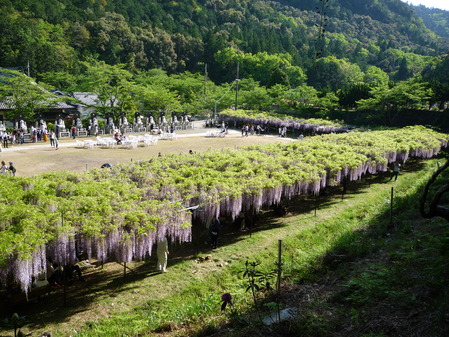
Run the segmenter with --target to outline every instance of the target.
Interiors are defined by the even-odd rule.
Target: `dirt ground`
[[[194,129],[177,131],[178,138],[174,140],[159,140],[155,146],[144,147],[140,145],[137,149],[95,147],[91,149],[76,147],[76,141],[72,139],[61,139],[58,150],[50,146],[49,142],[31,143],[26,143],[22,145],[15,145],[3,149],[0,153],[0,160],[5,161],[7,165],[11,160],[17,169],[16,176],[29,177],[48,172],[65,170],[80,172],[99,167],[106,162],[114,165],[118,163],[128,163],[134,161],[147,160],[160,154],[177,153],[187,153],[191,150],[197,152],[232,147],[238,147],[247,145],[272,143],[279,141],[289,143],[290,139],[268,136],[255,136],[241,137],[240,132],[230,130],[229,134],[223,138],[206,137],[206,132],[213,129],[206,129],[198,123]],[[95,139],[95,137],[84,138],[78,140]]]

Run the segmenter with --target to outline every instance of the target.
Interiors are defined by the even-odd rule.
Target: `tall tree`
[[[385,118],[384,122],[391,125],[399,115],[400,111],[406,109],[421,109],[426,107],[432,95],[432,91],[426,84],[415,78],[400,82],[393,86],[380,86],[372,88],[370,93],[371,97],[367,99],[363,99],[357,102],[361,110],[374,110],[384,114]]]
[[[35,80],[18,71],[8,70],[2,70],[0,84],[0,100],[12,109],[6,112],[5,113],[5,118],[12,121],[20,119],[27,121],[35,121],[37,111],[51,106],[57,104],[57,96],[45,89],[45,83],[37,84]]]
[[[136,102],[137,98],[133,94],[136,89],[132,74],[128,71],[124,69],[126,65],[120,64],[112,66],[108,65],[103,62],[96,62],[94,63],[84,63],[85,68],[85,77],[81,86],[85,91],[89,91],[98,94],[96,101],[95,108],[101,117],[106,117],[106,114],[111,113],[114,119],[118,120],[122,113],[132,114],[137,111]],[[129,114],[128,118],[133,117]]]
[[[364,75],[359,66],[344,59],[339,59],[333,56],[318,58],[313,67],[308,70],[308,80],[309,84],[320,90],[327,89],[325,90],[335,91],[341,88],[362,82]]]
[[[449,79],[447,75],[449,72],[449,54],[443,59],[438,61],[433,65],[428,67],[423,73],[423,79],[429,82],[434,94],[433,93],[432,101],[439,104],[440,109],[444,109],[446,103],[449,102]]]

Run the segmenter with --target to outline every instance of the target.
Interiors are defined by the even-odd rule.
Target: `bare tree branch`
[[[447,160],[445,164],[432,174],[431,178],[427,181],[422,195],[420,199],[419,206],[421,216],[425,218],[430,218],[439,216],[449,221],[449,208],[439,205],[441,199],[443,195],[449,191],[449,183],[444,185],[440,188],[438,190],[430,201],[429,208],[426,212],[426,203],[431,185],[434,184],[439,175],[446,169],[449,167],[449,160]]]

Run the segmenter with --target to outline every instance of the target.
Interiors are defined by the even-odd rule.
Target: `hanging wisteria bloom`
[[[282,199],[304,194],[318,195],[326,186],[334,186],[347,180],[356,180],[368,173],[386,172],[392,160],[404,163],[411,157],[429,158],[435,155],[449,143],[449,136],[421,126],[390,130],[345,132],[304,138],[296,142],[257,145],[218,151],[208,151],[192,156],[167,155],[154,161],[144,161],[137,164],[116,166],[111,170],[97,169],[83,173],[59,172],[28,178],[2,179],[2,201],[0,211],[0,283],[10,282],[20,285],[25,294],[30,290],[33,278],[45,271],[47,257],[60,265],[73,264],[80,253],[103,262],[110,261],[128,262],[132,260],[143,260],[150,255],[154,243],[165,237],[179,243],[192,242],[192,216],[207,225],[214,216],[230,216],[233,220],[242,212],[258,212],[262,207],[280,203]],[[223,309],[232,304],[232,296],[227,293],[222,295]],[[325,121],[317,123],[309,121],[309,125],[322,126],[320,133],[325,133],[325,127],[334,127]],[[297,127],[305,130],[305,124],[295,120]],[[267,118],[256,119],[262,125],[267,125]],[[289,120],[278,120],[279,124],[289,125]]]

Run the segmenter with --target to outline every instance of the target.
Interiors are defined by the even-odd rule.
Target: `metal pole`
[[[206,90],[207,74],[207,63],[205,64],[204,77],[204,94],[206,97]]]
[[[239,63],[237,63],[237,74],[235,82],[236,80],[236,87],[235,104],[235,110],[239,109],[238,108],[238,97],[239,83],[240,79],[239,78]]]

